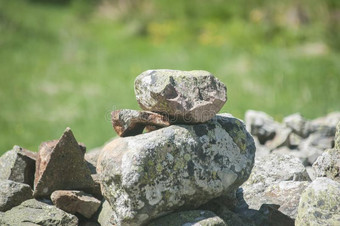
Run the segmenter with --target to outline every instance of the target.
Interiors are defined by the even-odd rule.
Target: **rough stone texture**
[[[289,141],[290,136],[292,132],[293,131],[289,128],[280,128],[282,129],[278,129],[274,138],[266,143],[266,145],[270,150],[274,150],[281,147],[286,146],[290,146]]]
[[[73,214],[78,213],[87,218],[91,218],[93,215],[98,209],[101,204],[101,202],[97,199],[92,196],[81,191],[61,190],[57,190],[59,191],[54,191],[51,196],[51,199],[54,204],[55,205],[59,208],[69,213]]]
[[[327,177],[336,181],[340,182],[340,150],[334,149],[329,149],[325,151],[324,151],[322,155],[317,159],[313,165],[313,167],[315,171],[317,177]]]
[[[0,157],[0,179],[6,179],[18,182],[27,184],[33,187],[33,184],[35,168],[36,153],[26,150],[20,147],[15,145],[12,150],[9,151]]]
[[[311,166],[306,166],[306,169],[308,174],[312,181],[316,179],[317,178],[316,173],[313,167]]]
[[[6,211],[28,199],[29,199],[33,198],[32,193],[32,191],[29,185],[12,181],[8,180],[0,180],[0,211]]]
[[[282,181],[269,186],[264,192],[264,196],[267,201],[266,203],[269,203],[279,205],[280,207],[278,210],[280,211],[291,218],[295,219],[297,214],[297,210],[299,203],[300,197],[302,193],[305,189],[310,183],[311,182],[303,181]]]
[[[291,128],[293,132],[304,138],[308,137],[308,135],[312,132],[310,126],[309,122],[304,118],[302,117],[300,113],[296,113],[288,116],[283,119],[283,123],[286,127]]]
[[[100,225],[105,226],[111,226],[115,225],[114,217],[114,213],[109,203],[105,200],[102,204],[102,205],[99,211],[98,221]]]
[[[225,195],[234,190],[248,178],[253,165],[255,150],[254,142],[251,136],[246,130],[244,124],[239,120],[226,114],[216,116],[205,124],[171,126],[149,133],[131,137],[117,139],[105,146],[98,160],[97,170],[102,176],[102,191],[105,198],[112,206],[118,224],[125,225],[135,225],[139,223],[144,223],[165,213],[177,210],[178,208],[187,209],[196,208],[212,199]]]
[[[336,127],[324,127],[311,134],[308,138],[301,142],[298,148],[301,153],[300,156],[302,157],[301,159],[304,163],[306,165],[312,165],[318,157],[322,154],[324,150],[332,148],[334,140],[335,128]]]
[[[340,120],[340,112],[333,112],[323,117],[318,118],[311,121],[311,126],[313,129],[315,131],[323,128],[326,127],[334,128],[335,129],[337,125]]]
[[[67,128],[59,140],[42,143],[40,147],[36,164],[36,168],[34,186],[34,197],[48,197],[54,190],[83,190],[92,194],[95,184],[91,176],[91,173],[84,159],[84,150],[81,149],[76,141],[70,128]]]
[[[243,197],[244,199],[251,209],[259,209],[262,204],[267,203],[267,199],[264,195],[265,190],[270,186],[281,181],[310,181],[309,176],[305,168],[299,159],[291,155],[279,154],[274,153],[264,157],[256,158],[254,167],[249,178],[241,187],[238,192],[243,192]]]
[[[116,110],[111,113],[112,119],[112,124],[114,129],[119,136],[123,137],[130,136],[134,136],[142,133],[146,125],[149,125],[161,127],[165,127],[170,125],[169,119],[166,117],[160,114],[148,111],[140,111],[134,110],[125,109],[121,110]]]
[[[149,226],[227,226],[227,224],[219,217],[214,213],[210,211],[204,210],[193,210],[189,211],[186,211],[173,213],[169,215],[162,217],[159,218],[147,225]]]
[[[264,204],[260,207],[259,211],[262,216],[259,218],[263,218],[262,222],[259,224],[258,222],[257,225],[266,225],[285,226],[294,226],[294,220],[282,213],[277,209],[279,209],[279,205],[269,204]]]
[[[340,183],[339,183],[328,178],[317,178],[311,183],[303,193],[301,197],[298,209],[298,214],[296,220],[296,225],[302,226],[306,225],[316,225],[331,226],[340,225]]]
[[[31,226],[32,225],[46,225],[50,226],[54,225],[65,226],[78,226],[78,219],[74,216],[63,211],[54,206],[44,203],[34,199],[30,199],[4,213],[2,217],[2,225],[6,226],[23,225]]]
[[[210,73],[206,71],[202,71],[198,70],[194,71],[189,71],[169,70],[166,69],[162,70],[149,70],[144,72],[137,77],[135,81],[135,92],[138,103],[143,110],[164,113],[168,115],[173,123],[180,123],[191,124],[205,122],[212,118],[223,106],[227,99],[227,91],[226,86]]]
[[[98,148],[93,149],[85,153],[85,159],[87,162],[87,164],[91,171],[91,174],[96,174],[97,159],[98,159],[100,152],[102,149],[102,147],[98,147]]]
[[[338,150],[340,150],[340,120],[339,123],[337,125],[336,129],[335,142],[335,146],[334,148]]]
[[[245,121],[247,130],[254,136],[256,136],[261,144],[264,144],[269,140],[273,139],[276,134],[276,131],[281,127],[278,123],[274,121],[272,117],[263,112],[251,110],[248,110],[245,115]]]

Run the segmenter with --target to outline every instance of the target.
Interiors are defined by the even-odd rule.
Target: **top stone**
[[[179,123],[192,124],[205,122],[211,119],[223,106],[227,99],[227,90],[226,86],[209,72],[200,70],[186,71],[162,69],[163,70],[149,70],[144,72],[137,77],[135,81],[135,90],[136,98],[141,108],[144,110],[156,112],[167,115],[170,119],[171,124]]]

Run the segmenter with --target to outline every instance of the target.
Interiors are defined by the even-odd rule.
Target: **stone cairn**
[[[292,155],[273,153],[255,157],[255,145],[274,138],[278,133],[270,135],[271,128],[257,131],[252,120],[250,130],[257,135],[255,141],[247,131],[244,123],[229,114],[217,114],[228,99],[226,86],[210,73],[205,71],[148,70],[137,77],[135,81],[136,98],[143,111],[123,109],[112,112],[112,124],[119,137],[110,141],[102,148],[98,148],[86,153],[85,145],[77,142],[71,130],[67,128],[59,139],[45,142],[41,144],[37,153],[29,151],[17,146],[0,157],[0,225],[123,225],[184,226],[193,225],[294,225],[295,218],[298,225],[339,225],[340,187],[339,179],[340,157],[340,122],[336,128],[335,147],[324,152],[313,165],[318,177],[312,183],[305,167],[299,159]],[[262,133],[266,136],[263,142]]]

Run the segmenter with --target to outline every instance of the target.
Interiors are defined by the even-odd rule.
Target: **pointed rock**
[[[74,189],[88,191],[90,194],[94,184],[93,180],[91,177],[91,173],[84,159],[84,152],[77,142],[70,128],[67,128],[59,140],[51,141],[42,143],[40,147],[36,164],[36,169],[34,185],[34,197],[48,197],[54,190],[69,190]]]
[[[58,191],[54,191],[51,196],[51,199],[54,204],[59,208],[69,213],[73,214],[78,213],[87,218],[91,218],[96,211],[97,211],[101,204],[101,201],[100,201],[89,194],[87,194],[81,191],[59,190]]]
[[[161,127],[165,127],[170,125],[169,120],[164,116],[153,112],[147,111],[140,111],[134,110],[124,109],[122,110],[116,110],[111,113],[112,117],[112,123],[115,130],[119,136],[123,137],[130,136],[134,136],[142,133],[146,125]]]
[[[33,152],[24,149],[20,147],[15,145],[12,150],[9,151],[0,157],[0,179],[5,179],[27,184],[33,187],[34,174],[35,170],[35,163],[37,154]]]

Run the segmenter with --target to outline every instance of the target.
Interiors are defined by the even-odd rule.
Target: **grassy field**
[[[8,150],[16,144],[37,152],[40,143],[47,140],[58,139],[66,127],[71,127],[78,141],[85,143],[88,149],[101,145],[116,134],[112,129],[109,115],[112,110],[122,108],[140,109],[135,99],[133,86],[135,77],[147,69],[165,68],[186,70],[201,69],[210,71],[228,86],[228,101],[221,111],[230,113],[242,119],[247,109],[255,109],[267,112],[279,120],[292,113],[299,112],[307,118],[315,118],[340,109],[340,53],[337,49],[338,41],[332,36],[329,40],[325,24],[312,21],[309,25],[289,28],[261,22],[264,12],[260,10],[251,10],[246,19],[231,15],[230,18],[213,17],[216,13],[197,14],[185,10],[178,15],[170,10],[158,17],[154,15],[141,17],[140,12],[131,6],[121,6],[118,16],[112,18],[117,9],[109,4],[84,5],[78,1],[67,4],[48,4],[37,1],[18,0],[14,1],[0,0],[0,126],[1,130],[0,143],[0,154]],[[158,4],[150,6],[143,1],[142,12],[157,11]],[[133,16],[127,16],[126,12],[132,12]]]

